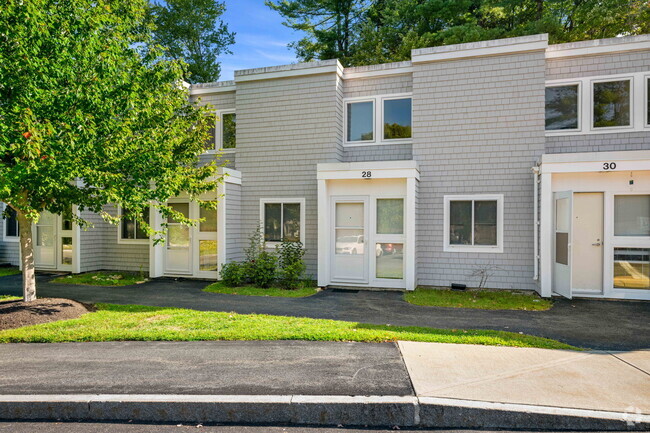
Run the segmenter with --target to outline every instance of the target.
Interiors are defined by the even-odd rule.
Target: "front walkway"
[[[89,303],[136,304],[154,306],[186,308],[207,311],[230,311],[245,314],[253,313],[317,318],[402,326],[419,326],[452,329],[489,329],[517,332],[549,338],[585,348],[609,350],[629,350],[650,348],[650,302],[637,302],[557,299],[552,310],[536,312],[499,310],[495,311],[415,306],[402,300],[402,292],[342,292],[328,290],[306,298],[278,298],[229,295],[201,292],[209,283],[205,281],[158,279],[139,285],[119,287],[102,287],[52,284],[48,282],[52,276],[38,275],[37,296],[67,298]],[[0,294],[21,295],[21,275],[0,278]]]

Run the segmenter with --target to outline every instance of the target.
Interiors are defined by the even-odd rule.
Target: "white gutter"
[[[539,211],[538,206],[538,186],[540,182],[539,177],[539,166],[532,167],[534,182],[534,275],[533,279],[538,282],[539,278],[539,256],[538,252],[539,244],[538,236],[539,230],[539,220],[538,215]]]

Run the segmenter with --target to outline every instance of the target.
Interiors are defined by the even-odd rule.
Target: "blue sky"
[[[220,56],[221,68],[221,75],[220,80],[231,80],[236,70],[293,63],[297,61],[293,50],[286,47],[288,43],[301,38],[300,34],[282,25],[283,18],[276,12],[264,5],[264,0],[226,0],[226,11],[221,18],[228,24],[230,31],[236,32],[235,43],[231,48],[234,54]]]

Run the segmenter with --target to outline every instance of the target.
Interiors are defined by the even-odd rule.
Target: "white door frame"
[[[333,283],[345,285],[364,285],[368,284],[369,278],[369,258],[371,254],[369,238],[369,204],[370,200],[368,196],[332,196],[330,209],[332,222],[331,229],[330,245],[332,269],[331,268],[332,281]],[[363,227],[364,257],[362,260],[363,266],[361,278],[354,278],[352,277],[337,279],[334,272],[336,249],[336,206],[340,203],[362,203],[364,207],[363,212]]]
[[[34,266],[38,270],[50,270],[65,271],[75,273],[80,273],[80,228],[78,224],[72,223],[72,230],[66,231],[61,230],[63,219],[62,215],[54,215],[55,219],[55,244],[54,248],[55,262],[55,266],[49,267],[42,267]],[[60,263],[62,243],[62,237],[72,237],[72,265],[64,265]],[[32,237],[34,244],[36,240],[36,224],[32,224]],[[19,269],[22,270],[22,252],[19,246]],[[72,214],[79,216],[78,206],[74,205],[72,208]]]
[[[553,289],[554,293],[571,299],[572,295],[572,255],[573,251],[572,244],[573,220],[573,191],[554,192],[553,206],[554,212],[553,235]],[[556,242],[558,233],[567,233],[567,249],[566,256],[567,264],[557,263],[557,246]],[[562,215],[561,218],[566,219],[566,229],[558,229],[558,212],[557,203],[561,200],[567,200],[567,205],[565,211],[566,215]]]

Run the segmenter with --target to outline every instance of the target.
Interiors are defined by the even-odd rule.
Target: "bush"
[[[268,288],[276,280],[277,274],[277,259],[274,255],[262,250],[259,254],[256,260],[247,263],[248,266],[249,276],[253,284],[262,288]]]
[[[279,281],[282,288],[289,289],[296,289],[301,286],[303,275],[306,269],[303,258],[305,253],[301,242],[290,242],[284,241],[278,246],[279,264]]]
[[[226,286],[233,287],[241,286],[246,280],[245,267],[243,263],[237,262],[230,262],[223,266],[220,272],[221,280]]]

